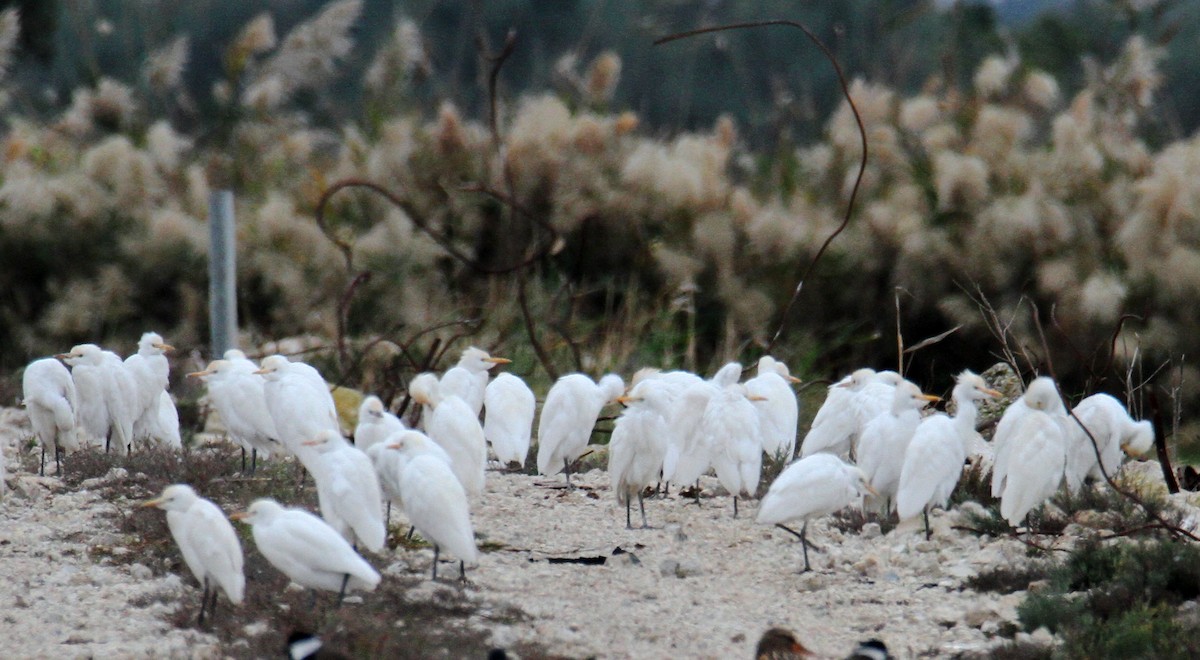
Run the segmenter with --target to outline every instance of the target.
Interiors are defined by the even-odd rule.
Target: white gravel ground
[[[770,626],[785,626],[823,657],[841,657],[860,640],[883,638],[898,657],[945,657],[988,649],[1003,622],[1014,621],[1023,593],[1002,596],[963,589],[964,580],[982,569],[1025,561],[1026,548],[1016,540],[980,538],[950,529],[958,514],[936,515],[932,542],[915,528],[882,535],[869,524],[862,534],[843,534],[821,522],[810,526],[809,537],[825,550],[811,555],[815,571],[801,575],[801,546],[790,534],[753,523],[756,503],[744,503],[739,518],[733,519],[730,497],[704,497],[699,507],[674,495],[645,502],[652,529],[625,530],[624,508],[615,501],[605,472],[596,470],[577,476],[578,490],[566,491],[558,479],[489,472],[486,492],[471,515],[484,552],[479,566],[469,573],[468,596],[489,608],[513,605],[530,615],[526,621],[500,626],[479,615],[472,622],[491,631],[496,646],[531,640],[562,656],[730,658],[750,657],[759,635]],[[113,508],[87,489],[68,492],[57,478],[33,476],[21,468],[17,446],[27,437],[22,410],[0,412],[0,440],[8,459],[10,492],[0,505],[0,641],[5,658],[146,657],[219,657],[213,637],[175,628],[166,620],[193,581],[176,576],[155,580],[146,566],[105,566],[94,556],[111,547],[120,553],[130,540],[121,538],[105,514]],[[432,551],[400,551],[392,565],[378,567],[386,574],[428,572]],[[417,589],[431,597],[440,590],[461,588],[449,579]],[[553,563],[549,560],[603,556],[604,564]],[[455,577],[457,567],[446,563],[441,575]],[[706,496],[715,489],[715,480],[707,480]]]

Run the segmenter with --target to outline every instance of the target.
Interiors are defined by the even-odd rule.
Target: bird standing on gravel
[[[350,444],[337,432],[328,429],[318,433],[317,437],[302,444],[316,449],[313,477],[316,484],[322,517],[345,538],[355,544],[361,542],[368,551],[375,552],[383,551],[386,535],[381,507],[382,496],[373,464],[367,455]]]
[[[762,445],[758,414],[752,402],[759,397],[750,398],[744,385],[736,383],[726,386],[711,399],[705,409],[701,431],[705,438],[703,444],[710,448],[711,462],[720,483],[733,497],[733,516],[738,517],[738,496],[753,497],[756,493],[761,475]]]
[[[536,401],[534,393],[522,379],[510,373],[500,373],[486,386],[484,401],[485,416],[483,427],[485,438],[490,443],[498,461],[503,467],[515,463],[524,468],[531,442],[532,426],[536,409]]]
[[[663,381],[648,378],[635,386],[628,396],[619,397],[617,401],[628,405],[615,422],[609,444],[609,460],[608,471],[617,501],[626,505],[626,528],[631,529],[631,500],[636,492],[642,519],[642,528],[648,528],[642,490],[659,480],[666,449],[666,416],[670,405],[670,394]]]
[[[203,587],[202,599],[197,625],[203,625],[206,609],[210,615],[215,611],[218,585],[232,604],[237,605],[243,601],[245,583],[242,548],[233,527],[218,507],[210,501],[199,497],[190,486],[183,484],[167,486],[160,497],[142,503],[143,507],[157,507],[166,511],[168,526],[189,570]],[[211,589],[212,595],[211,604],[208,597]]]
[[[857,453],[858,465],[866,475],[873,489],[884,499],[885,514],[894,504],[905,454],[914,433],[921,420],[921,411],[929,402],[938,401],[939,397],[923,394],[917,385],[906,381],[894,387],[892,407],[888,412],[878,415],[866,425],[861,436]]]
[[[1022,415],[1009,443],[1008,454],[1009,465],[1006,482],[1001,498],[1000,514],[1015,527],[1023,521],[1030,510],[1039,506],[1057,492],[1064,479],[1067,463],[1067,432],[1074,423],[1069,420],[1054,380],[1041,376],[1033,381],[1021,398],[1028,410]]]
[[[712,447],[706,443],[713,438],[705,432],[704,422],[705,412],[710,402],[724,387],[737,384],[742,370],[740,363],[731,362],[722,366],[710,380],[679,378],[683,383],[678,388],[667,419],[668,446],[663,465],[663,480],[681,485],[694,483],[710,468],[712,461]],[[695,489],[695,503],[699,503],[700,490],[698,484]],[[676,371],[658,377],[663,379]]]
[[[604,375],[598,383],[585,375],[577,373],[560,377],[550,389],[543,405],[538,427],[538,449],[537,462],[539,475],[565,474],[566,482],[570,487],[570,465],[585,453],[591,434],[602,408],[616,401],[624,392],[624,383],[620,376],[613,374]]]
[[[146,332],[139,339],[137,352],[125,358],[124,364],[136,384],[136,396],[133,404],[134,414],[133,436],[135,440],[149,440],[160,445],[180,447],[178,416],[174,403],[169,394],[163,397],[169,386],[170,365],[165,354],[174,348],[165,343],[160,334],[153,332]]]
[[[77,419],[81,424],[90,442],[97,444],[103,443],[107,452],[110,448],[112,438],[128,453],[132,449],[134,421],[138,415],[136,410],[137,386],[133,376],[115,353],[103,350],[95,344],[75,345],[70,352],[56,356],[72,368],[72,378],[75,385],[78,399]]]
[[[60,452],[77,450],[80,446],[76,428],[76,414],[77,400],[75,386],[70,373],[57,359],[43,358],[31,362],[26,368],[23,375],[23,403],[29,417],[34,434],[42,448],[39,472],[44,476],[46,449],[50,449],[53,453],[56,466],[56,472],[60,470]]]
[[[276,439],[278,434],[267,406],[264,390],[264,380],[253,373],[259,368],[244,357],[239,361],[227,359],[212,360],[204,371],[189,373],[188,377],[198,377],[207,387],[209,401],[216,410],[231,440],[242,447],[243,473],[245,469],[245,453],[248,448],[251,454],[250,474],[255,473],[258,454],[268,456],[283,449],[283,445]]]
[[[928,520],[928,510],[935,506],[945,506],[961,475],[968,452],[968,443],[976,432],[975,427],[978,412],[976,402],[988,398],[999,396],[999,392],[989,388],[983,378],[967,370],[961,373],[952,392],[952,398],[957,408],[953,418],[942,413],[926,417],[920,422],[906,451],[897,493],[897,511],[901,521],[923,514],[927,539],[931,536]]]
[[[478,555],[469,514],[467,495],[454,473],[442,458],[436,455],[429,446],[433,442],[419,433],[405,434],[388,443],[388,449],[399,452],[405,459],[400,479],[400,487],[405,515],[420,534],[434,545],[434,556],[431,578],[436,579],[440,551],[444,548],[460,559],[460,578],[465,580],[465,565],[477,565]]]
[[[339,533],[315,515],[301,509],[281,507],[274,499],[265,498],[254,501],[246,511],[233,514],[230,519],[242,521],[250,525],[256,546],[268,562],[294,582],[303,587],[338,592],[339,604],[347,590],[359,589],[372,592],[382,578],[350,545]]]
[[[773,524],[799,538],[802,543],[805,563],[804,571],[811,570],[808,555],[807,526],[810,520],[846,508],[864,494],[875,494],[862,471],[857,467],[846,463],[833,454],[819,453],[794,462],[775,479],[760,504],[756,520],[759,524]],[[803,520],[802,530],[798,533],[783,524],[795,520]]]

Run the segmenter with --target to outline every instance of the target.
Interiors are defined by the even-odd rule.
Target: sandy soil
[[[478,616],[474,624],[488,629],[498,647],[529,639],[563,656],[749,658],[760,633],[777,624],[794,630],[809,647],[828,657],[841,657],[859,641],[873,637],[883,638],[899,657],[946,656],[988,648],[1001,623],[1013,620],[1022,594],[1000,596],[964,590],[963,581],[983,568],[1024,561],[1025,548],[1015,540],[985,540],[949,529],[956,514],[936,515],[933,541],[911,529],[882,535],[869,524],[862,534],[843,534],[822,521],[810,527],[810,538],[825,550],[812,555],[815,571],[801,575],[801,545],[789,534],[753,523],[756,503],[744,503],[736,520],[728,496],[704,497],[700,506],[675,496],[646,500],[651,529],[625,530],[624,506],[616,504],[605,472],[596,470],[577,476],[578,490],[564,490],[559,479],[490,472],[485,496],[476,505],[472,517],[484,552],[480,566],[469,573],[468,596],[485,608],[515,605],[530,616],[519,623],[500,625]],[[17,453],[27,435],[21,410],[7,410],[0,424],[12,490],[0,506],[0,603],[5,657],[202,657],[219,655],[210,636],[172,627],[166,620],[192,582],[175,575],[156,580],[144,565],[114,566],[99,562],[107,548],[120,553],[131,542],[114,532],[110,505],[87,488],[70,492],[55,477],[36,477],[23,469]],[[432,550],[399,550],[384,574],[428,573]],[[463,588],[448,579],[417,588],[432,598],[441,590]],[[457,568],[445,563],[441,574],[454,576]],[[715,480],[706,481],[706,496],[715,490]],[[587,564],[567,561],[585,558],[604,563]]]

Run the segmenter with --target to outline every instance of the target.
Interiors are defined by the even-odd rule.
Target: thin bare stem
[[[822,52],[834,68],[843,94],[853,114],[859,131],[862,148],[860,167],[850,194],[842,222],[824,241],[799,278],[793,293],[781,313],[779,326],[763,351],[768,355],[777,343],[786,328],[791,311],[802,291],[804,284],[832,241],[845,230],[851,218],[868,161],[868,140],[865,126],[858,109],[849,91],[849,85],[837,59],[824,43],[808,28],[799,22],[787,20],[766,20],[731,24],[702,28],[674,34],[657,39],[653,44],[658,45],[703,34],[740,29],[776,26],[786,26],[801,30]]]

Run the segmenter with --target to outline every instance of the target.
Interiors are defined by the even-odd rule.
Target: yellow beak
[[[243,511],[241,512],[236,512],[230,515],[229,518],[236,521],[241,521],[248,517],[251,514],[247,511]]]
[[[211,369],[207,369],[202,371],[189,373],[185,376],[190,377],[201,377],[211,375],[216,372]]]
[[[153,346],[165,352],[175,351],[174,347],[168,344],[163,343],[159,344],[154,344]]]
[[[754,394],[750,394],[745,397],[751,401],[765,401],[770,400],[766,397],[761,395]]]
[[[942,400],[941,398],[935,395],[929,394],[923,394],[919,397],[925,400],[931,402],[937,402]]]
[[[157,498],[146,501],[139,504],[139,507],[145,508],[159,506],[162,502],[162,498]]]
[[[484,359],[484,361],[496,364],[507,364],[512,363],[510,359],[499,357],[489,357]]]
[[[803,382],[801,379],[790,375],[784,377],[787,382],[794,384],[799,384]]]
[[[1002,396],[1002,393],[996,390],[992,389],[982,389],[983,392],[991,397],[996,398]]]

